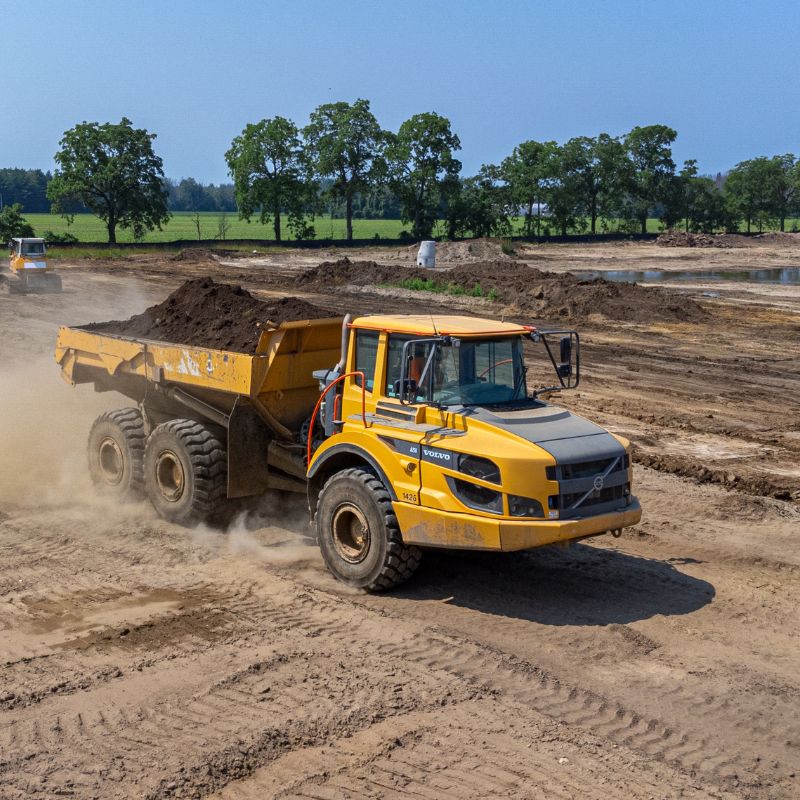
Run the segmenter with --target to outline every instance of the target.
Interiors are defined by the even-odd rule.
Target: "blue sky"
[[[274,2],[195,0],[69,0],[0,0],[4,45],[6,113],[0,131],[0,166],[51,168],[61,133],[79,121],[116,121],[124,115],[158,135],[155,145],[169,177],[192,176],[206,182],[227,180],[224,152],[246,123],[279,114],[305,125],[309,112],[320,103],[366,97],[383,127],[394,129],[413,113],[433,110],[448,117],[461,140],[465,174],[503,158],[519,141],[624,132],[634,126],[662,122],[677,128],[676,161],[696,157],[703,172],[715,173],[751,156],[800,151],[800,2],[604,0],[452,1],[317,0]]]

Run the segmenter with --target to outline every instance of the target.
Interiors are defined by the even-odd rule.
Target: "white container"
[[[417,257],[417,266],[429,268],[435,268],[435,259],[436,241],[421,241]]]

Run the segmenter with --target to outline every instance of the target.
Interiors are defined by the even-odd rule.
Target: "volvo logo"
[[[423,454],[425,457],[442,461],[449,461],[451,457],[450,453],[445,452],[436,450],[431,450],[423,447]]]
[[[604,485],[604,474],[599,474],[594,477],[593,482],[593,487],[595,491],[599,492],[603,489]]]

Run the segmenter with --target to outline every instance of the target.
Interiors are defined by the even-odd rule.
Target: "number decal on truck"
[[[407,502],[416,503],[418,502],[418,497],[416,493],[407,492],[403,492],[402,497],[403,501]]]

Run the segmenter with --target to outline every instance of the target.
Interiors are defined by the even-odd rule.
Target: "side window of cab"
[[[355,370],[364,373],[367,391],[372,392],[374,388],[374,381],[378,349],[379,332],[367,330],[356,330]],[[361,385],[360,377],[356,376],[355,381],[357,385]]]
[[[398,387],[402,370],[402,359],[406,343],[419,337],[401,334],[397,334],[389,336],[388,347],[385,393],[387,397],[394,398],[399,395]],[[416,383],[420,381],[424,367],[430,353],[430,342],[423,342],[411,346],[407,351],[406,377]]]

